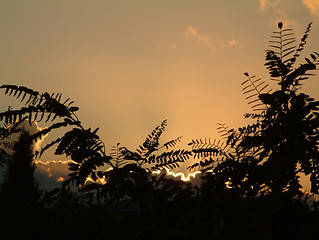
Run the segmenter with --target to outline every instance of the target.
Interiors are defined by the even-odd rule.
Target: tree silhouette
[[[18,141],[14,145],[13,149],[14,151],[12,156],[7,162],[7,167],[4,181],[2,185],[1,192],[1,196],[4,201],[8,204],[18,205],[22,204],[35,202],[39,196],[39,192],[35,180],[34,175],[35,167],[33,149],[32,145],[33,145],[28,132],[25,131],[21,133]]]
[[[5,124],[19,125],[20,121],[27,120],[30,124],[33,121],[44,121],[50,124],[50,126],[30,136],[30,140],[35,141],[53,130],[73,126],[73,128],[60,137],[43,147],[36,155],[40,156],[48,149],[56,146],[55,155],[64,155],[71,158],[73,162],[69,163],[69,179],[63,182],[62,189],[64,189],[71,183],[75,183],[82,192],[95,192],[97,201],[103,200],[106,203],[117,201],[118,202],[128,197],[134,202],[138,203],[140,210],[144,213],[148,212],[147,206],[152,196],[154,187],[159,185],[154,184],[154,177],[151,175],[153,170],[165,167],[175,168],[191,156],[191,152],[187,150],[180,150],[162,151],[174,146],[180,141],[180,137],[160,145],[159,140],[167,125],[166,119],[150,133],[142,144],[136,151],[131,151],[124,147],[118,148],[118,156],[115,157],[106,153],[104,143],[97,134],[99,127],[94,130],[84,128],[75,113],[79,108],[71,105],[74,103],[69,98],[64,101],[62,99],[61,94],[49,94],[46,92],[42,94],[26,87],[20,87],[13,85],[3,85],[0,88],[5,89],[5,94],[15,97],[27,105],[17,110],[10,110],[0,113],[0,120],[4,120]],[[181,188],[171,188],[177,191],[171,191],[171,196],[185,189],[181,183]],[[88,178],[93,179],[94,183],[84,186]],[[101,167],[113,169],[110,171],[101,170]],[[155,154],[161,151],[161,154]],[[145,191],[146,188],[151,191]]]
[[[12,159],[0,158],[0,164],[9,164],[2,188],[1,199],[6,200],[1,206],[0,216],[7,220],[0,227],[0,233],[11,234],[22,228],[22,233],[31,232],[42,237],[83,239],[108,236],[112,239],[283,239],[304,238],[311,239],[318,236],[319,222],[318,205],[315,201],[312,208],[307,205],[299,181],[299,172],[310,176],[313,193],[319,193],[319,102],[300,91],[302,82],[308,79],[319,63],[319,53],[315,52],[300,65],[296,65],[305,46],[311,24],[307,28],[300,44],[296,45],[291,29],[284,29],[282,23],[278,23],[278,31],[274,32],[270,42],[270,49],[266,51],[266,66],[269,71],[271,80],[277,81],[279,89],[272,91],[266,81],[244,72],[246,79],[242,82],[243,94],[254,112],[244,114],[245,118],[251,118],[253,123],[235,130],[223,124],[218,124],[218,131],[224,140],[194,139],[189,144],[190,149],[171,149],[180,141],[180,137],[161,144],[160,139],[167,126],[166,120],[156,127],[134,151],[118,144],[113,147],[110,153],[106,153],[104,143],[98,134],[98,129],[85,128],[75,113],[79,110],[69,98],[62,100],[62,94],[41,93],[25,87],[3,84],[0,89],[4,89],[6,94],[19,100],[25,105],[17,110],[10,109],[0,113],[0,121],[4,123],[0,130],[0,144],[6,146],[6,138],[16,132],[20,132],[20,139],[15,145]],[[39,196],[34,179],[34,167],[32,145],[38,139],[57,129],[67,129],[61,136],[45,146],[35,154],[39,158],[47,149],[55,147],[55,154],[68,156],[73,162],[69,163],[70,177],[58,188]],[[165,174],[153,175],[152,171],[166,167],[175,168],[192,156],[199,161],[188,168],[202,170],[202,184],[198,187],[191,184],[166,178]],[[25,121],[45,122],[48,127],[32,135],[23,131],[19,124]],[[31,210],[13,211],[12,204],[23,204],[31,200],[37,203]],[[79,188],[77,193],[69,191],[71,182]],[[36,225],[29,221],[37,218]]]
[[[166,193],[167,199],[172,199],[178,198],[181,192],[188,192],[190,197],[193,195],[189,185],[181,182],[177,184],[173,181],[165,181],[168,179],[161,177],[153,176],[152,171],[160,169],[165,166],[166,167],[174,168],[186,160],[191,156],[191,152],[186,150],[179,150],[163,151],[175,146],[180,141],[181,137],[175,139],[160,145],[160,138],[166,127],[168,121],[164,120],[161,124],[154,129],[146,138],[144,142],[134,151],[128,149],[117,144],[113,149],[110,155],[114,168],[104,171],[93,169],[90,173],[90,177],[96,182],[86,184],[80,191],[95,191],[98,201],[102,201],[114,207],[119,206],[123,207],[128,204],[137,204],[141,213],[145,215],[149,214],[154,203],[154,195],[161,195]],[[70,164],[70,170],[74,171],[78,170],[79,164]],[[167,200],[163,201],[167,204]]]
[[[255,197],[261,194],[271,194],[276,195],[284,193],[292,197],[302,194],[298,173],[310,174],[311,186],[311,193],[319,194],[319,154],[318,150],[319,138],[318,130],[319,124],[319,102],[307,95],[300,92],[302,82],[308,79],[319,63],[319,53],[315,52],[310,55],[310,59],[306,58],[304,63],[295,66],[305,45],[311,25],[309,24],[298,46],[294,45],[295,39],[291,29],[284,29],[281,22],[277,24],[279,30],[275,32],[270,43],[270,50],[266,50],[266,66],[269,71],[271,79],[277,81],[281,89],[271,92],[266,82],[255,76],[251,76],[247,73],[243,74],[248,78],[242,83],[244,95],[256,113],[248,113],[243,116],[257,120],[253,124],[234,130],[221,125],[219,131],[226,140],[224,145],[208,143],[204,141],[194,140],[191,144],[193,153],[200,154],[204,159],[189,168],[199,168],[204,171],[212,170],[222,184],[247,197]]]

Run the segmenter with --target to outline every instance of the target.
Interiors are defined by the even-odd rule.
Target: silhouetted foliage
[[[181,192],[185,192],[186,185],[180,181],[175,187],[169,187],[173,182],[164,178],[153,176],[152,171],[159,169],[165,166],[172,168],[178,166],[178,162],[183,162],[191,156],[191,152],[186,150],[175,150],[167,151],[157,154],[156,153],[162,150],[175,146],[178,141],[180,141],[180,137],[165,143],[162,146],[159,142],[160,137],[166,128],[167,122],[165,119],[161,124],[154,129],[146,138],[144,142],[134,152],[124,147],[120,147],[120,144],[113,148],[110,161],[113,163],[113,168],[106,171],[97,170],[91,171],[91,177],[94,183],[87,183],[80,191],[96,191],[96,196],[98,201],[102,201],[113,207],[120,207],[137,204],[142,214],[148,214],[153,211],[152,207],[155,195],[162,191],[162,187],[165,186],[165,191],[170,193],[168,199],[173,199]],[[72,164],[71,167],[76,166]]]
[[[12,156],[7,162],[7,167],[4,180],[1,187],[1,199],[4,203],[9,204],[14,206],[23,204],[22,205],[34,202],[38,200],[40,194],[35,181],[34,176],[35,167],[33,150],[32,147],[32,142],[30,136],[28,132],[23,132],[20,136],[18,141],[14,145],[13,149],[14,151]]]
[[[299,66],[295,66],[305,45],[312,24],[309,24],[298,46],[291,29],[285,29],[283,23],[278,23],[278,31],[274,32],[270,42],[270,49],[266,51],[266,65],[271,78],[279,83],[279,90],[271,90],[267,82],[244,72],[246,78],[242,83],[243,94],[254,112],[244,114],[244,118],[250,118],[255,122],[236,130],[220,123],[217,128],[222,140],[194,139],[189,144],[190,150],[172,148],[180,141],[180,137],[161,144],[160,139],[167,126],[166,120],[156,127],[135,150],[130,150],[118,142],[107,155],[104,144],[98,133],[98,129],[85,128],[75,113],[79,110],[69,98],[62,100],[62,94],[40,93],[29,88],[3,84],[0,88],[25,104],[18,110],[9,109],[0,113],[0,121],[4,123],[0,128],[0,146],[10,147],[9,135],[17,132],[21,134],[19,141],[14,146],[15,152],[11,160],[0,151],[0,165],[9,164],[0,201],[0,219],[6,219],[0,226],[0,235],[15,238],[30,237],[42,239],[89,239],[97,238],[124,239],[301,239],[316,239],[319,233],[319,205],[311,196],[303,194],[299,181],[299,172],[310,176],[313,193],[319,193],[319,157],[318,152],[319,102],[300,91],[302,81],[307,80],[319,63],[319,55],[316,51]],[[63,182],[61,187],[40,195],[35,184],[32,144],[46,134],[57,129],[65,129],[65,133],[34,154],[39,157],[50,148],[56,147],[54,154],[66,156],[72,160],[69,164],[69,179]],[[173,169],[192,157],[198,161],[187,169],[200,170],[202,182],[199,186],[169,178],[163,172],[154,176],[153,171],[167,167]],[[34,121],[43,122],[49,126],[32,135],[22,131],[21,124],[24,120],[30,123]],[[13,207],[8,202],[24,201],[30,198],[34,202],[21,210]],[[73,182],[79,192],[70,191]],[[308,201],[312,202],[311,208]]]
[[[36,154],[40,156],[48,149],[56,146],[55,155],[64,155],[71,158],[73,162],[69,163],[69,179],[63,182],[62,191],[67,188],[69,184],[74,182],[81,192],[87,193],[88,196],[93,194],[95,201],[102,202],[110,207],[119,207],[128,206],[128,204],[137,204],[141,212],[146,215],[151,210],[149,205],[155,191],[159,185],[155,184],[157,178],[151,175],[152,171],[164,167],[174,168],[179,166],[179,163],[183,162],[191,156],[191,152],[186,150],[177,150],[161,151],[175,146],[180,141],[181,137],[172,140],[160,145],[159,140],[167,125],[166,119],[150,133],[136,151],[132,151],[118,144],[111,155],[106,154],[104,143],[97,134],[98,128],[94,130],[84,128],[75,113],[79,108],[71,106],[74,103],[68,99],[62,102],[61,98],[61,94],[41,94],[36,91],[23,87],[19,87],[12,85],[4,85],[0,87],[6,90],[5,94],[11,95],[26,102],[27,107],[23,107],[19,110],[9,110],[0,114],[0,119],[14,126],[21,120],[36,121],[44,121],[47,123],[51,122],[50,126],[31,136],[31,140],[35,141],[52,130],[70,126],[75,126],[63,135],[45,146]],[[170,199],[180,191],[184,192],[184,184],[179,183],[180,188],[173,187],[170,191]],[[110,168],[103,171],[101,167]],[[94,182],[87,182],[88,179]]]
[[[255,111],[262,111],[261,113],[245,114],[244,117],[255,119],[255,123],[236,130],[232,129],[223,131],[222,136],[227,138],[225,148],[217,148],[214,152],[222,157],[211,159],[212,149],[205,146],[193,149],[193,153],[200,152],[204,159],[198,164],[203,168],[205,161],[216,163],[210,168],[221,182],[244,196],[251,197],[256,197],[263,193],[280,194],[284,193],[290,196],[302,195],[298,173],[310,174],[312,187],[310,192],[318,194],[319,190],[319,155],[318,149],[319,137],[318,133],[319,121],[319,102],[305,94],[300,92],[301,86],[301,81],[308,79],[319,63],[317,51],[310,55],[311,59],[305,58],[305,63],[295,67],[296,61],[304,47],[311,25],[307,29],[298,46],[294,46],[295,40],[291,29],[283,29],[283,23],[278,24],[279,31],[275,32],[270,43],[270,49],[266,51],[266,66],[269,71],[271,79],[278,81],[280,89],[273,92],[267,90],[268,84],[260,79],[246,73],[244,74],[248,79],[243,82],[243,93]]]

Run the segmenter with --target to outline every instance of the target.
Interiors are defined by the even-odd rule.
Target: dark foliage
[[[34,177],[35,166],[34,159],[34,155],[32,149],[32,142],[28,132],[23,132],[20,136],[19,140],[15,143],[13,148],[14,152],[12,156],[8,159],[7,163],[7,167],[5,175],[4,182],[2,183],[0,197],[1,195],[1,203],[14,206],[26,206],[37,201],[39,197],[40,193],[36,185]]]
[[[164,148],[168,149],[175,146],[177,142],[180,142],[181,136],[175,139],[167,142],[160,146],[159,140],[167,125],[167,120],[164,120],[161,124],[154,129],[146,138],[143,144],[138,147],[135,151],[131,151],[124,147],[119,149],[121,157],[129,162],[133,162],[138,166],[149,165],[151,170],[156,170],[164,167],[174,168],[179,167],[179,163],[182,163],[186,160],[191,156],[191,152],[186,150],[177,150],[165,151],[159,154],[155,154]]]
[[[165,190],[167,197],[171,201],[179,194],[185,191],[185,187],[190,189],[189,186],[181,182],[177,184],[173,181],[170,181],[165,178],[158,178],[152,175],[152,171],[165,167],[169,167],[173,168],[177,166],[179,162],[183,162],[191,156],[191,151],[181,150],[162,151],[174,146],[180,141],[180,137],[165,143],[162,146],[159,142],[160,137],[164,131],[167,124],[165,119],[161,124],[154,129],[146,138],[144,142],[134,152],[118,144],[113,149],[110,160],[113,164],[112,168],[105,171],[98,170],[92,171],[90,176],[94,182],[88,183],[80,189],[83,192],[95,192],[96,200],[114,208],[125,207],[133,205],[138,207],[139,211],[144,215],[148,215],[155,211],[153,203],[157,193],[163,191],[161,187],[165,186]],[[190,191],[188,197],[192,198],[192,191]],[[175,188],[169,185],[175,184]]]
[[[302,195],[299,179],[299,173],[311,175],[312,193],[319,194],[319,173],[318,169],[319,159],[318,149],[319,137],[318,133],[319,121],[319,102],[304,93],[300,93],[301,82],[307,79],[317,67],[319,54],[315,52],[310,55],[310,59],[305,58],[305,62],[296,67],[294,67],[306,43],[311,24],[307,28],[298,46],[294,46],[295,40],[291,29],[284,29],[283,24],[279,22],[278,27],[279,31],[275,32],[270,43],[270,49],[266,51],[266,66],[269,71],[271,79],[278,81],[280,89],[273,92],[267,89],[268,85],[260,79],[246,73],[244,74],[248,79],[243,82],[243,93],[252,106],[253,110],[262,112],[252,114],[246,113],[244,117],[255,119],[255,123],[236,130],[222,130],[222,136],[226,138],[226,146],[220,151],[214,151],[220,158],[212,158],[208,161],[216,163],[211,169],[222,184],[236,190],[240,195],[248,197],[257,197],[263,194],[287,194],[292,197]],[[203,157],[211,157],[211,149],[201,145],[199,149],[193,149],[193,153],[200,152]],[[203,160],[198,164],[203,166]],[[209,160],[205,159],[204,163]]]
[[[301,192],[298,173],[311,176],[312,193],[319,193],[319,164],[318,154],[319,102],[300,91],[302,81],[306,80],[317,67],[319,54],[315,51],[301,66],[296,66],[312,25],[310,23],[298,46],[290,29],[285,29],[280,22],[270,41],[270,49],[266,51],[266,66],[272,79],[278,82],[279,90],[270,90],[267,82],[245,72],[246,80],[242,82],[243,94],[255,113],[246,113],[243,117],[254,119],[254,123],[236,130],[219,123],[218,128],[222,140],[194,139],[189,144],[190,150],[173,149],[182,137],[161,144],[160,139],[167,126],[166,119],[151,132],[136,150],[130,150],[118,143],[112,149],[110,154],[106,154],[104,144],[98,134],[98,129],[85,128],[75,113],[78,109],[69,98],[63,101],[62,94],[40,93],[31,89],[10,85],[1,85],[7,95],[12,96],[24,103],[23,108],[16,110],[10,109],[1,113],[0,144],[6,147],[10,147],[7,137],[16,132],[21,132],[20,141],[14,145],[15,153],[12,160],[0,152],[0,165],[8,164],[8,169],[0,200],[0,234],[15,239],[29,237],[36,239],[91,239],[96,238],[125,239],[317,239],[319,232],[319,212],[318,203]],[[40,195],[35,185],[32,144],[46,134],[57,129],[66,129],[64,134],[42,148],[36,155],[40,157],[47,149],[55,147],[55,154],[68,156],[73,162],[69,163],[70,177],[58,188]],[[197,161],[189,169],[202,171],[200,186],[168,178],[164,173],[153,175],[152,171],[167,167],[173,169],[193,156]],[[47,123],[48,127],[30,136],[22,131],[21,124],[24,120],[30,123],[35,121]],[[71,192],[71,183],[76,185],[78,192]],[[34,199],[26,205],[26,199]],[[24,203],[17,209],[19,201]]]

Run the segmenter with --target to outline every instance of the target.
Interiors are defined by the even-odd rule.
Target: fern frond
[[[167,150],[169,147],[173,147],[179,142],[180,142],[182,137],[180,136],[181,137],[177,137],[176,139],[169,141],[164,144],[163,143],[163,147],[166,147]]]
[[[139,146],[140,149],[136,150],[139,152],[146,155],[146,156],[150,155],[153,151],[158,150],[159,143],[159,139],[163,132],[164,132],[167,125],[167,120],[163,120],[161,124],[154,129],[146,138],[143,144]]]
[[[296,41],[293,33],[291,28],[285,29],[284,30],[283,25],[280,21],[278,24],[279,31],[273,32],[273,35],[270,37],[274,40],[269,40],[270,46],[275,54],[278,55],[280,62],[283,63],[285,62],[285,58],[292,54],[295,51],[296,47],[294,44]]]
[[[272,80],[279,81],[283,82],[286,77],[292,69],[292,64],[290,55],[294,53],[296,48],[294,44],[296,41],[292,29],[283,29],[283,25],[280,21],[278,24],[279,31],[273,32],[273,34],[270,38],[274,39],[269,41],[270,45],[270,49],[266,51],[266,61],[265,65],[269,71]]]
[[[21,122],[21,120],[26,118],[26,114],[28,117],[31,125],[32,114],[33,112],[37,112],[38,110],[38,109],[32,106],[28,106],[30,107],[24,107],[19,110],[12,110],[10,109],[4,112],[1,112],[0,115],[0,121],[3,121],[4,119],[5,124],[14,124],[18,121],[19,122]]]
[[[178,167],[179,167],[179,163],[181,163],[189,159],[192,154],[191,151],[183,150],[173,150],[171,151],[162,153],[161,155],[156,156],[155,160],[156,160],[157,163],[153,169],[158,169],[163,167],[167,167],[172,169]]]
[[[183,150],[174,150],[157,154],[154,152],[158,152],[165,147],[167,150],[169,147],[173,147],[181,140],[181,136],[175,139],[167,142],[162,145],[159,144],[159,139],[161,135],[164,131],[167,124],[167,120],[164,120],[161,124],[154,129],[148,136],[144,142],[136,151],[132,151],[124,147],[119,148],[119,154],[116,148],[114,148],[113,158],[120,158],[121,162],[123,160],[125,167],[129,161],[133,161],[133,165],[140,167],[146,164],[151,166],[146,167],[151,170],[158,169],[164,167],[173,168],[178,167],[180,162],[184,162],[185,160],[189,158],[190,152]]]
[[[32,141],[36,141],[46,135],[50,132],[55,129],[58,129],[62,127],[66,127],[70,125],[78,125],[79,123],[80,122],[75,122],[67,121],[67,119],[64,119],[64,122],[61,122],[53,124],[51,126],[40,131],[35,134],[31,135],[30,138]]]
[[[262,103],[258,97],[260,94],[264,92],[269,93],[271,90],[268,84],[260,78],[256,78],[256,76],[249,76],[248,72],[243,74],[249,78],[243,82],[242,83],[242,88],[243,94],[247,97],[245,97],[248,102],[248,104],[250,104],[254,111],[263,110],[265,110],[267,106],[266,106]]]
[[[112,147],[110,155],[112,158],[113,163],[114,161],[114,166],[118,168],[124,166],[126,164],[126,160],[125,160],[121,150],[120,143],[116,144],[118,145]]]
[[[265,115],[265,111],[264,111],[260,113],[246,113],[243,115],[245,119],[246,118],[253,118],[251,119],[263,117]]]
[[[225,139],[225,138],[227,139],[234,131],[234,129],[230,129],[229,127],[224,124],[220,123],[218,123],[217,132],[218,130],[218,132],[221,136],[221,137]]]
[[[272,78],[272,80],[278,81],[282,81],[285,77],[290,71],[290,69],[287,65],[283,63],[279,55],[272,50],[266,50],[266,61],[265,65],[269,71],[270,75]]]
[[[201,173],[206,172],[214,168],[219,161],[223,159],[224,158],[219,159],[207,158],[209,159],[204,159],[199,162],[196,163],[186,168],[190,171],[192,171],[197,170],[203,172]]]
[[[272,80],[280,81],[279,85],[282,85],[282,90],[285,91],[290,88],[291,84],[295,87],[299,85],[299,81],[308,79],[306,72],[308,70],[313,70],[312,65],[315,64],[314,62],[310,63],[311,61],[306,59],[308,63],[307,66],[303,66],[303,65],[296,69],[293,67],[295,63],[297,58],[300,56],[300,52],[304,49],[312,23],[309,24],[302,38],[298,47],[294,46],[295,40],[293,36],[292,29],[282,29],[283,24],[278,22],[279,32],[274,32],[273,39],[275,39],[274,41],[270,41],[270,48],[273,50],[266,50],[266,61],[265,65],[269,71]],[[297,76],[299,79],[294,82]],[[310,57],[316,57],[315,55]],[[291,53],[293,55],[291,58]]]
[[[61,139],[57,148],[56,147],[55,155],[60,155],[64,154],[71,157],[74,162],[69,164],[69,170],[73,171],[69,175],[69,181],[75,181],[77,186],[83,185],[89,175],[93,180],[96,179],[95,172],[96,168],[108,164],[113,165],[111,164],[112,158],[111,156],[106,156],[104,152],[104,144],[96,133],[97,130],[92,131],[89,129],[74,128],[65,134]]]
[[[76,182],[78,186],[84,184],[88,176],[90,175],[92,179],[96,181],[97,179],[97,178],[94,171],[98,167],[99,167],[103,166],[109,159],[108,157],[107,161],[102,156],[98,155],[92,155],[94,156],[90,156],[83,162],[78,171],[78,175],[77,182]]]
[[[27,97],[25,96],[29,96],[27,103],[34,101],[38,98],[39,94],[39,92],[37,91],[32,90],[32,89],[21,86],[11,85],[2,85],[1,87],[0,85],[0,89],[5,89],[5,94],[11,96],[13,93],[13,97],[15,97],[18,99],[20,98],[21,103]]]
[[[80,108],[72,106],[69,106],[73,103],[71,102],[66,105],[69,100],[68,98],[63,104],[61,101],[62,94],[51,94],[51,96],[46,92],[41,94],[37,91],[21,86],[11,85],[1,85],[0,89],[5,89],[5,94],[11,95],[15,97],[21,101],[21,102],[25,101],[26,107],[23,107],[19,110],[8,110],[7,112],[1,113],[0,120],[2,120],[4,116],[6,123],[14,123],[17,119],[21,119],[24,115],[28,115],[28,118],[30,125],[32,121],[42,121],[45,115],[47,115],[46,122],[50,120],[53,121],[58,117],[71,117],[71,113],[72,114]]]
[[[203,159],[208,157],[222,155],[223,153],[223,151],[219,149],[215,148],[202,148],[200,149],[194,149],[192,150],[194,154],[194,158],[198,158],[199,160],[199,158]]]
[[[53,146],[58,143],[63,139],[59,138],[56,138],[58,139],[54,140],[46,145],[42,148],[41,149],[36,156],[36,158],[38,154],[40,158],[41,157],[45,151],[52,147]]]
[[[317,61],[317,57],[313,60],[312,61],[307,58],[305,59],[307,63],[303,64],[302,64],[296,69],[289,74],[285,80],[281,84],[284,89],[288,89],[290,86],[294,86],[295,87],[301,85],[300,82],[301,81],[307,80],[309,77],[310,76],[314,75],[312,74],[306,73],[309,71],[314,70],[316,69],[316,65],[315,61]]]
[[[245,126],[247,127],[238,128],[238,130],[241,134],[245,134],[248,135],[252,133],[254,133],[260,128],[261,124],[258,122],[250,125]]]
[[[91,155],[95,155],[100,154],[100,150],[103,148],[103,144],[97,135],[89,129],[85,130],[80,128],[74,128],[66,133],[62,138],[55,152],[56,155],[60,155],[65,154],[66,156],[70,156],[73,161],[80,163],[87,157]]]
[[[299,45],[296,49],[294,54],[292,58],[285,61],[290,61],[290,65],[293,66],[293,65],[296,61],[296,59],[300,56],[300,52],[303,50],[306,43],[306,41],[308,37],[312,24],[312,23],[311,21],[308,25],[304,34],[300,41]]]
[[[208,141],[207,139],[203,140],[201,139],[191,140],[193,141],[187,145],[193,146],[192,147],[192,149],[191,149],[194,154],[194,158],[205,158],[213,156],[223,155],[226,152],[224,142],[219,140],[214,139],[214,141],[211,141],[209,137]]]
[[[123,157],[123,159],[132,161],[136,161],[136,162],[145,160],[145,158],[141,156],[142,155],[138,152],[134,152],[129,150],[125,147],[121,147],[120,149],[120,153]]]
[[[68,107],[58,101],[58,95],[54,98],[50,96],[49,95],[48,93],[44,93],[44,100],[43,107],[47,113],[49,113],[47,118],[46,121],[46,122],[50,120],[50,119],[53,114],[53,117],[51,121],[54,121],[56,117],[69,117],[71,116],[71,112]],[[53,94],[52,95],[53,97]]]

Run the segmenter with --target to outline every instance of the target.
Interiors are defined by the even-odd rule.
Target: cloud
[[[214,46],[213,40],[211,37],[203,35],[198,33],[196,29],[190,26],[189,26],[185,32],[184,31],[184,35],[187,41],[188,40],[193,40],[200,44],[205,45],[212,51],[216,49],[215,44]]]
[[[172,42],[170,43],[163,44],[157,45],[157,47],[155,48],[159,49],[167,51],[167,50],[172,53],[175,53],[177,48],[177,44]]]
[[[270,26],[273,27],[275,25],[277,27],[278,22],[283,22],[285,28],[286,27],[298,27],[299,25],[295,20],[291,19],[286,11],[279,9],[277,9],[273,11],[274,15],[273,19],[270,22]]]
[[[162,175],[162,174],[166,174],[166,177],[170,178],[169,177],[169,176],[174,179],[178,179],[186,182],[189,181],[193,182],[197,175],[201,173],[200,171],[197,171],[193,173],[189,173],[186,175],[182,172],[177,172],[177,173],[168,169],[169,168],[165,167],[161,170],[153,171],[153,174]]]
[[[31,127],[29,123],[27,123],[25,127],[24,126],[25,130],[26,130],[30,132],[30,134],[34,134],[46,128],[43,128],[39,127],[37,122],[35,120],[33,123],[32,121]],[[48,135],[49,134],[47,134],[42,137],[42,138],[37,140],[37,143],[36,141],[33,147],[33,150],[36,151],[40,150],[41,146],[41,145],[44,140]]]
[[[273,28],[274,24],[277,28],[278,21],[283,22],[285,27],[298,27],[299,25],[295,20],[291,19],[287,11],[291,8],[290,7],[294,5],[294,2],[292,1],[271,0],[270,0],[259,0],[259,10],[270,15],[269,26]]]
[[[302,1],[304,5],[305,6],[309,9],[311,14],[317,17],[318,22],[319,20],[319,1],[317,0],[304,0]]]
[[[168,46],[169,50],[174,51],[176,48],[176,44],[175,43],[172,43],[168,44]]]
[[[219,41],[208,36],[198,33],[198,31],[194,28],[190,26],[189,26],[185,32],[184,31],[184,35],[186,39],[186,41],[193,41],[199,44],[203,45],[207,47],[212,51],[214,51],[218,49],[230,48],[236,46],[241,46],[241,43],[234,39],[229,40],[231,41],[225,40],[223,40],[219,39]],[[171,46],[175,48],[177,46]]]
[[[267,0],[259,0],[259,4],[260,2],[259,7],[260,11],[265,11]]]
[[[233,39],[230,41],[229,40],[228,47],[229,48],[236,46],[240,46],[241,45],[237,40]]]
[[[275,7],[279,4],[280,0],[276,0],[272,1],[268,0],[259,0],[259,10],[263,12],[265,12],[267,7],[275,8],[273,7]]]
[[[39,184],[39,188],[47,190],[51,190],[57,187],[61,187],[61,182],[68,178],[68,174],[71,172],[68,169],[68,163],[72,162],[71,160],[69,161],[50,161],[48,162],[36,161],[35,179]]]

